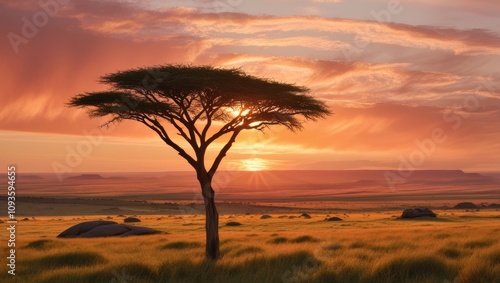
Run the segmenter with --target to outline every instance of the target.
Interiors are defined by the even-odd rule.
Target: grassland
[[[16,277],[8,276],[5,263],[0,266],[0,282],[222,282],[440,282],[500,282],[500,212],[494,210],[474,212],[454,211],[437,211],[439,218],[422,220],[394,220],[400,211],[363,212],[331,215],[342,217],[344,221],[334,222],[323,221],[325,214],[312,214],[311,220],[302,217],[290,218],[301,214],[273,214],[271,219],[260,219],[260,214],[247,214],[222,215],[220,221],[221,250],[222,258],[216,263],[204,261],[204,220],[202,216],[188,215],[143,215],[140,225],[158,229],[167,233],[160,235],[132,237],[81,239],[57,239],[57,234],[74,224],[87,220],[95,220],[106,216],[56,217],[41,217],[18,223],[17,260]],[[239,221],[242,226],[230,227],[223,225],[230,221]],[[1,253],[7,254],[6,246]],[[113,218],[120,222],[121,218]]]

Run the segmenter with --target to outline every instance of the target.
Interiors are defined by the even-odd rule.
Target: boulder
[[[229,226],[238,226],[242,225],[241,223],[233,221],[229,222],[228,222],[224,225]]]
[[[330,218],[325,218],[325,221],[342,221],[342,219],[338,217],[328,217]]]
[[[307,219],[310,219],[311,217],[309,214],[305,213],[304,213],[300,216],[305,218]]]
[[[125,236],[142,235],[156,234],[160,233],[160,231],[145,227],[137,226],[135,226],[120,224],[122,226],[126,226],[129,230],[128,232],[121,234],[121,236]]]
[[[85,238],[94,237],[125,236],[134,235],[143,235],[160,233],[159,231],[144,227],[127,225],[123,224],[119,224],[113,221],[90,221],[86,222],[80,223],[69,228],[58,235],[57,237],[62,238],[66,238],[81,237]]]
[[[272,217],[272,216],[265,214],[267,215],[263,215],[259,218],[264,219],[268,219]]]
[[[478,207],[477,205],[471,202],[463,202],[458,204],[453,207],[455,209],[477,209]]]
[[[131,225],[109,224],[111,225],[98,226],[84,233],[78,234],[80,235],[77,236],[86,238],[87,237],[104,237],[121,235],[128,232],[129,230],[127,226],[131,227],[129,226]]]
[[[125,218],[124,221],[126,223],[142,222],[141,221],[141,220],[135,217],[127,217],[129,218]]]
[[[86,222],[83,222],[75,225],[69,228],[58,235],[58,237],[69,237],[82,234],[95,228],[96,227],[103,225],[117,224],[116,222],[112,221],[90,221]]]
[[[400,218],[407,219],[411,219],[421,217],[434,217],[438,216],[431,210],[427,208],[417,208],[415,209],[405,209],[402,214]]]

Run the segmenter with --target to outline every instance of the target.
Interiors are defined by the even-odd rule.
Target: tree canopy
[[[99,82],[110,85],[110,90],[99,92],[90,92],[74,96],[69,103],[70,106],[88,108],[91,117],[111,115],[111,122],[125,120],[134,120],[144,124],[153,130],[169,145],[175,148],[194,167],[198,156],[192,156],[173,142],[171,134],[167,132],[162,124],[162,119],[173,125],[181,136],[187,141],[195,151],[206,148],[220,137],[231,133],[235,138],[241,130],[250,129],[262,130],[272,125],[282,125],[293,131],[300,130],[304,119],[316,120],[330,113],[325,103],[308,95],[308,89],[300,86],[278,82],[249,75],[238,69],[226,69],[209,66],[165,65],[122,71],[102,76]],[[209,130],[215,121],[224,123],[215,133],[209,134]],[[214,174],[220,162],[218,157],[208,172]],[[220,156],[224,156],[228,150],[222,149]]]

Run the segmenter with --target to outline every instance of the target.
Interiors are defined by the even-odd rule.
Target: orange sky
[[[96,81],[103,74],[134,67],[172,63],[209,64],[226,67],[240,67],[250,74],[310,87],[312,95],[327,101],[335,114],[323,121],[307,124],[304,131],[294,135],[278,127],[266,133],[247,132],[240,137],[220,170],[245,169],[375,169],[396,168],[407,161],[417,169],[462,169],[471,171],[500,170],[500,19],[500,5],[498,1],[443,0],[438,2],[426,0],[401,1],[398,5],[394,1],[326,0],[153,1],[69,1],[65,0],[15,1],[0,0],[1,19],[0,64],[2,93],[0,99],[0,143],[2,164],[16,164],[21,171],[42,172],[65,170],[69,172],[189,170],[188,164],[141,125],[127,122],[107,128],[98,128],[104,121],[88,119],[84,111],[64,107],[70,97],[83,92],[106,89]]]

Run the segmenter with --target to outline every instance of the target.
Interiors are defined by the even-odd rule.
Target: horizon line
[[[398,169],[273,169],[271,170],[254,170],[256,171],[248,170],[222,170],[215,172],[248,172],[252,173],[265,172],[294,172],[301,171],[316,172],[339,171],[401,171]],[[67,173],[64,175],[85,174],[103,174],[126,173],[195,173],[195,170],[167,170],[165,171],[82,171]],[[461,169],[416,169],[412,172],[439,171],[460,171],[464,173],[500,173],[500,169],[495,171],[496,170],[483,170],[473,171]],[[32,171],[20,172],[16,170],[17,174],[58,174],[54,172],[40,171]]]

